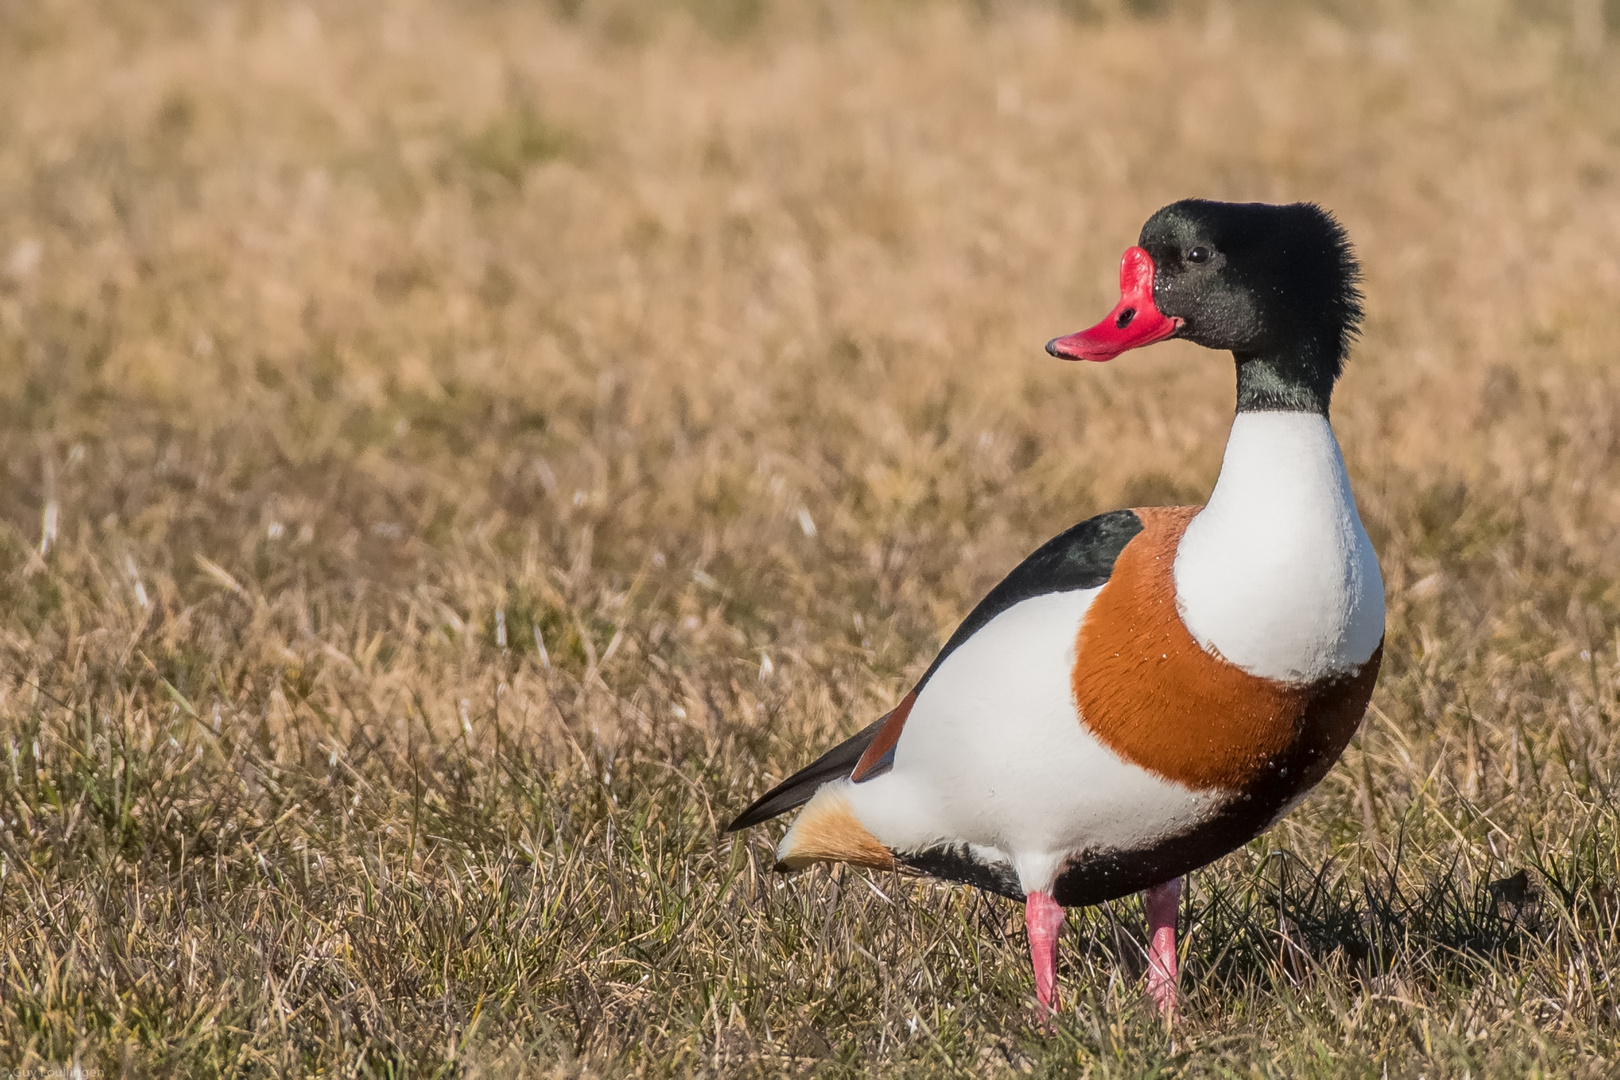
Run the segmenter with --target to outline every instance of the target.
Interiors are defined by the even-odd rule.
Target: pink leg
[[[1179,878],[1146,890],[1144,898],[1149,925],[1150,941],[1148,963],[1148,991],[1166,1019],[1173,1017],[1176,1008],[1178,969],[1176,945],[1175,941],[1178,910],[1182,882]]]
[[[1064,910],[1049,893],[1031,892],[1026,897],[1026,927],[1034,970],[1037,994],[1043,1018],[1055,1010],[1055,967],[1058,935],[1065,918]]]

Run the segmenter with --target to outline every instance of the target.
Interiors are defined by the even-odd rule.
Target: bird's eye
[[[1194,263],[1202,263],[1207,261],[1211,257],[1211,252],[1209,248],[1204,246],[1196,246],[1186,253],[1186,261]]]

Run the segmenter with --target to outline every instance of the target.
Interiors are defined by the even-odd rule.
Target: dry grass
[[[548,5],[408,1],[323,6],[56,2],[0,6],[0,1072],[41,1077],[74,1062],[105,1075],[985,1074],[1456,1077],[1608,1074],[1620,1041],[1620,817],[1611,798],[1620,741],[1620,62],[1569,42],[1563,2],[1027,4],[575,0]],[[1319,793],[1272,834],[1192,879],[1186,1024],[1168,1036],[1141,1005],[1140,912],[1132,902],[1072,914],[1059,970],[1072,1012],[1052,1039],[1033,1033],[1019,915],[1007,904],[943,886],[854,872],[769,875],[765,834],[721,837],[716,826],[805,756],[888,705],[980,592],[1050,532],[1113,505],[1197,499],[1213,481],[1233,400],[1229,362],[1174,344],[1103,367],[1058,365],[1039,346],[1107,309],[1118,254],[1158,204],[1183,195],[1320,201],[1340,212],[1365,257],[1371,317],[1335,415],[1390,590],[1389,650],[1368,724]]]

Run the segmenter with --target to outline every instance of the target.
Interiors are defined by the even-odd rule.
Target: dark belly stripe
[[[988,863],[976,858],[967,843],[945,843],[918,852],[896,853],[896,862],[899,868],[945,880],[957,882],[1022,902],[1026,898],[1015,871],[1007,863]]]

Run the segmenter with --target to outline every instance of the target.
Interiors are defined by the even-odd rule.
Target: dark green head
[[[1327,211],[1308,203],[1280,205],[1184,200],[1159,209],[1142,228],[1138,247],[1127,252],[1122,270],[1122,300],[1110,317],[1091,329],[1050,343],[1049,352],[1066,358],[1107,360],[1130,348],[1175,336],[1234,354],[1238,365],[1239,411],[1274,410],[1327,411],[1331,393],[1363,316],[1359,269],[1345,231]]]

